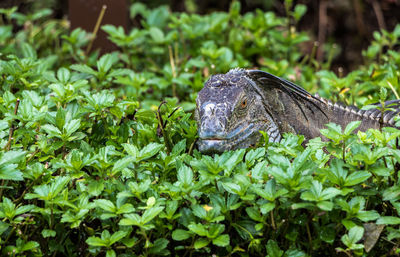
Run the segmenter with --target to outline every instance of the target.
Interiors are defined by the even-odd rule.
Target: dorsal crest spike
[[[228,73],[226,74],[239,73],[245,72],[245,69],[239,67],[235,67],[237,68],[230,69]]]

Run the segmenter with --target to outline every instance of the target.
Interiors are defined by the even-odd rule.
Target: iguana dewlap
[[[378,128],[382,126],[394,126],[394,117],[399,111],[386,111],[381,119],[381,111],[377,109],[361,110],[353,106],[345,106],[338,104],[334,104],[320,97],[312,95],[293,83],[265,72],[256,70],[233,69],[227,73],[214,75],[206,82],[204,88],[198,93],[195,115],[198,125],[198,147],[201,152],[220,152],[253,146],[257,144],[261,136],[260,131],[267,131],[270,141],[275,142],[280,141],[283,133],[288,132],[304,135],[307,140],[321,135],[320,131],[325,124],[333,122],[344,127],[351,121],[361,120],[360,130],[365,130],[369,128]]]

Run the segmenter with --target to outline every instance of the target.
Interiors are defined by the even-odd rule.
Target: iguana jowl
[[[214,75],[206,82],[204,88],[198,93],[195,115],[198,125],[198,132],[199,138],[198,147],[201,152],[211,153],[250,147],[256,144],[262,135],[258,131],[267,131],[270,141],[275,142],[280,141],[282,134],[286,132],[290,132],[304,135],[307,140],[321,135],[320,130],[326,124],[332,122],[345,127],[349,122],[357,120],[363,121],[358,130],[365,130],[369,128],[378,128],[382,126],[394,126],[394,117],[399,111],[386,111],[381,119],[381,111],[377,109],[361,110],[353,106],[345,106],[338,104],[334,104],[318,96],[314,96],[291,82],[262,71],[256,70],[233,69],[227,73]]]

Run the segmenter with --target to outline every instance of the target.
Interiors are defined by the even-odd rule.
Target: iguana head
[[[198,124],[198,134],[199,136],[198,147],[201,152],[209,153],[220,152],[242,148],[246,148],[257,144],[261,136],[260,131],[267,131],[270,137],[270,141],[278,141],[280,138],[279,130],[268,111],[263,104],[262,97],[260,93],[255,89],[256,85],[247,75],[247,71],[240,69],[234,69],[225,74],[221,74],[213,75],[205,84],[204,88],[198,93],[195,116]]]

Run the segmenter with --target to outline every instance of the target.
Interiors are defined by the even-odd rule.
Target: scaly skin
[[[350,122],[357,120],[363,121],[358,130],[365,130],[369,128],[378,128],[384,126],[394,126],[394,117],[399,111],[386,111],[381,119],[381,112],[377,109],[365,111],[357,108],[335,104],[317,96],[313,96],[303,89],[290,82],[263,71],[253,70],[233,69],[227,73],[214,75],[206,82],[204,88],[199,92],[196,104],[195,117],[197,121],[199,138],[198,145],[199,150],[204,153],[216,153],[234,149],[251,147],[257,144],[261,136],[260,131],[266,131],[271,142],[280,141],[282,134],[288,132],[304,135],[307,140],[321,135],[320,130],[328,123],[333,122],[344,127]]]

